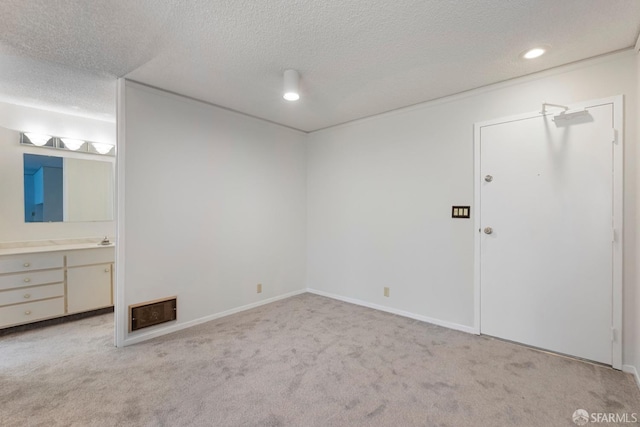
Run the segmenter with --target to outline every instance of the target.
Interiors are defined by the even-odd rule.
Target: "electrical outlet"
[[[258,283],[260,284],[257,284],[257,293],[261,293],[262,291],[262,284]]]
[[[384,287],[384,295],[385,297],[389,297],[389,287]]]

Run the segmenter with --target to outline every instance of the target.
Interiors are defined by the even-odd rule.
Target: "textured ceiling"
[[[99,118],[114,117],[115,77],[124,77],[306,131],[311,131],[633,46],[640,31],[640,0],[367,0],[192,0],[188,2],[175,0],[0,0],[0,100],[76,113]],[[298,69],[301,75],[301,100],[293,104],[282,99],[282,74],[285,68]],[[552,46],[547,55],[529,62],[519,58],[519,53],[538,43]]]

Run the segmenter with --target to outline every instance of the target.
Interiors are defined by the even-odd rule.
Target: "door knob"
[[[484,233],[487,234],[492,234],[493,231],[491,227],[487,227],[485,228],[484,229]]]
[[[493,178],[491,175],[486,175],[484,179],[487,182],[492,182]]]

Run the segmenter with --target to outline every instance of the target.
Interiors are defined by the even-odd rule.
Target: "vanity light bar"
[[[45,148],[62,150],[101,155],[115,156],[115,145],[104,143],[94,142],[68,138],[64,138],[39,134],[22,132],[20,135],[20,144]]]

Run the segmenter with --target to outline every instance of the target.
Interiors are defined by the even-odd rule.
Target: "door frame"
[[[623,271],[623,192],[624,120],[624,101],[623,94],[611,97],[588,101],[569,105],[569,111],[609,104],[613,105],[613,130],[611,135],[613,150],[613,219],[612,239],[613,271],[612,309],[612,367],[616,369],[622,369],[622,339],[623,333],[622,317]],[[481,131],[483,127],[509,122],[545,116],[552,116],[562,111],[553,107],[550,111],[539,111],[516,115],[480,122],[474,124],[474,267],[474,332],[481,335],[481,230],[482,226],[481,209],[481,154],[480,150],[481,138]]]

